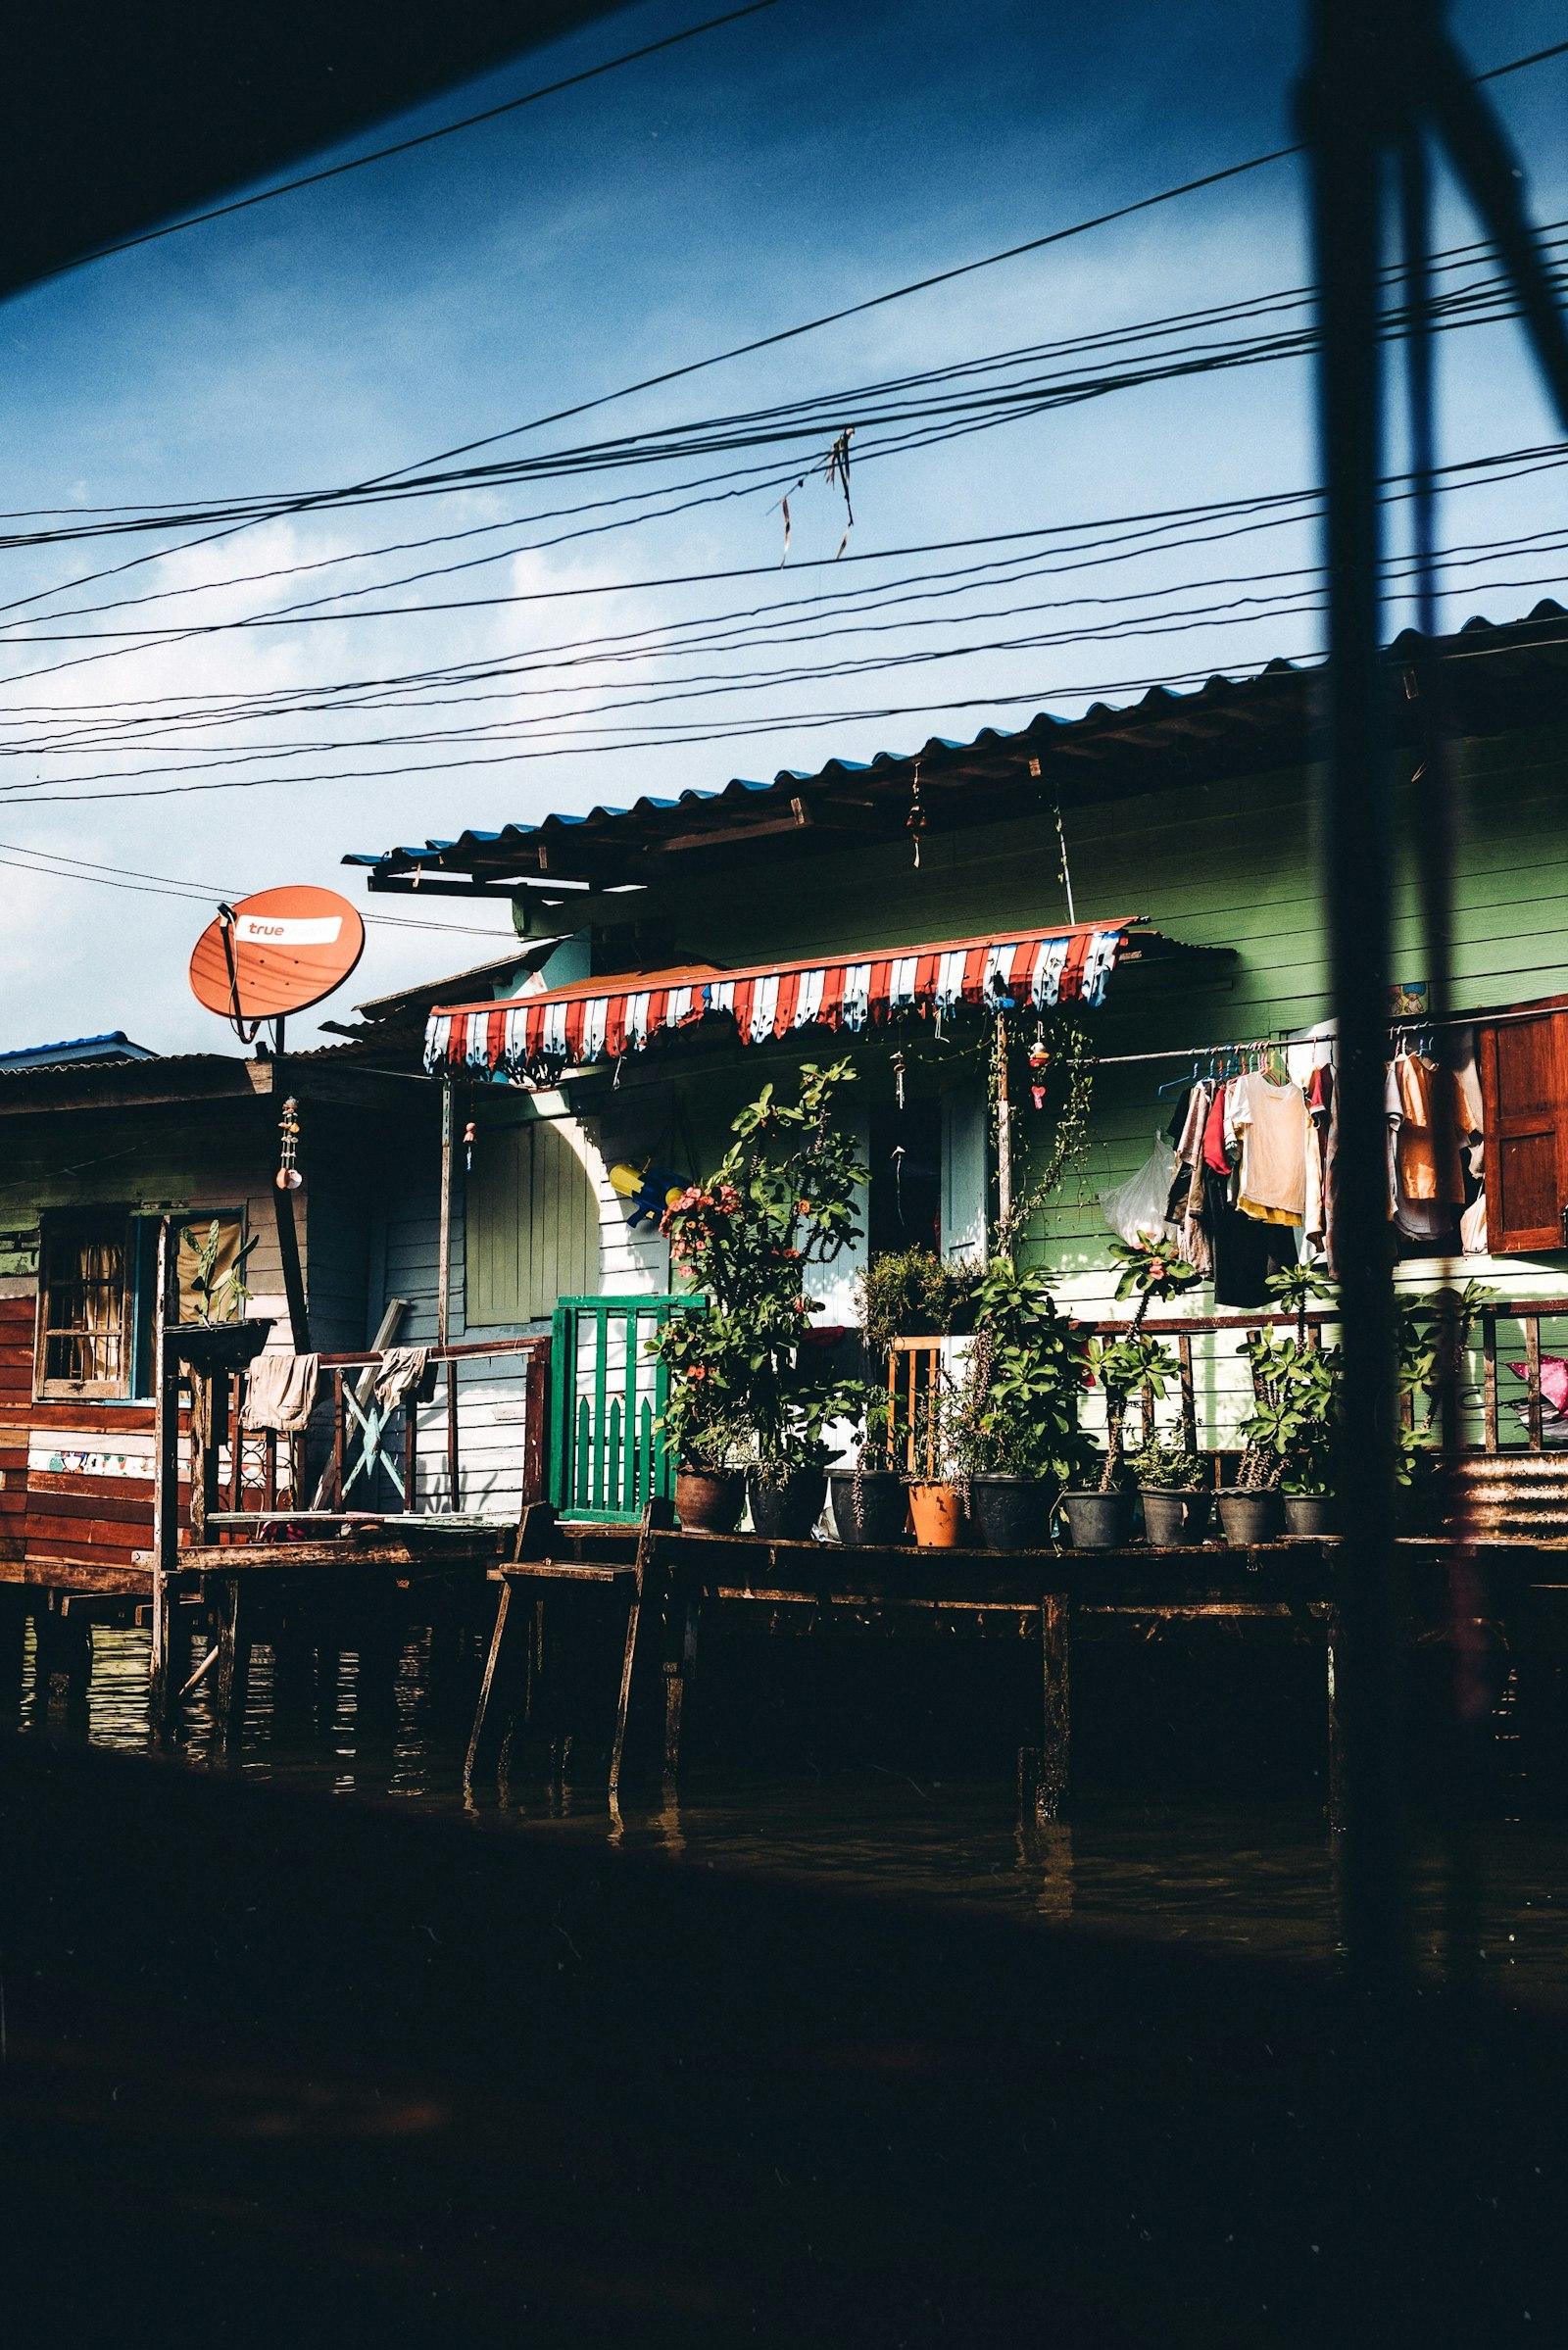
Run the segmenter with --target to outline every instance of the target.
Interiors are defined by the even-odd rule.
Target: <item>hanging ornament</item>
[[[906,1057],[902,1051],[896,1051],[892,1056],[892,1062],[895,1084],[896,1104],[901,1113],[905,1107]]]
[[[470,1119],[466,1124],[464,1136],[465,1163],[466,1172],[472,1172],[473,1148],[476,1137],[476,1123]]]
[[[300,1124],[297,1099],[290,1097],[285,1102],[279,1122],[280,1142],[280,1162],[274,1180],[278,1191],[293,1193],[301,1188],[303,1180],[297,1165]]]
[[[913,866],[918,871],[921,861],[921,850],[920,837],[926,826],[926,815],[921,803],[920,792],[920,760],[914,762],[911,792],[911,803],[906,819],[906,828],[913,838]]]
[[[1038,1029],[1029,1053],[1030,1088],[1034,1107],[1038,1111],[1045,1107],[1046,1075],[1052,1056],[1044,1039],[1043,1030]]]

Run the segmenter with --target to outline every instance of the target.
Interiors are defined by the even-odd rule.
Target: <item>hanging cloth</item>
[[[373,1396],[383,1422],[392,1409],[416,1394],[425,1380],[430,1353],[428,1346],[391,1346],[383,1350],[375,1365],[372,1386]]]
[[[1225,1115],[1226,1132],[1240,1145],[1237,1208],[1254,1220],[1300,1228],[1306,1204],[1306,1144],[1308,1125],[1305,1098],[1296,1083],[1272,1084],[1257,1071],[1239,1078],[1230,1090]]]
[[[314,1353],[302,1355],[280,1352],[264,1352],[253,1361],[247,1373],[245,1398],[239,1421],[245,1429],[288,1435],[300,1434],[307,1428],[316,1402],[319,1376],[319,1356]]]

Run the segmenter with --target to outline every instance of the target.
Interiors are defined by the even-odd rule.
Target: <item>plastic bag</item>
[[[1175,1245],[1176,1229],[1167,1219],[1166,1210],[1179,1160],[1177,1151],[1165,1137],[1156,1135],[1151,1153],[1131,1178],[1121,1185],[1098,1195],[1102,1209],[1112,1230],[1128,1245],[1164,1243]]]

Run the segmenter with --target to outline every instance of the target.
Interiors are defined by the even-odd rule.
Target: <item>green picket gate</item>
[[[662,1442],[659,1426],[668,1395],[668,1369],[645,1351],[649,1342],[675,1313],[705,1310],[705,1300],[688,1297],[567,1297],[558,1300],[553,1316],[551,1361],[551,1500],[562,1517],[582,1521],[627,1522],[639,1519],[649,1499],[671,1497],[676,1463]]]

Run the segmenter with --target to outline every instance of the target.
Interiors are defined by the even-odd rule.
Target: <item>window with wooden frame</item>
[[[131,1218],[122,1208],[44,1216],[41,1220],[38,1309],[35,1361],[35,1391],[38,1396],[122,1398],[130,1394],[132,1369],[134,1247]]]
[[[1484,1108],[1485,1171],[1489,1249],[1493,1254],[1552,1252],[1568,1247],[1568,999],[1559,998],[1477,1027],[1477,1049]]]

